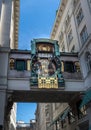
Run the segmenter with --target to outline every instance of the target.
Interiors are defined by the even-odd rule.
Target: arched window
[[[91,56],[90,52],[86,52],[85,58],[86,58],[87,67],[88,71],[91,71]]]

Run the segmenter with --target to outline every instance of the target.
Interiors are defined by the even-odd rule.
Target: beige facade
[[[71,0],[67,1],[69,0],[64,0],[60,3],[60,7],[59,7],[55,22],[53,28],[51,35],[51,38],[54,39],[58,40],[60,45],[61,51],[65,51],[72,52],[74,51],[79,52],[83,45],[83,42],[85,42],[81,40],[81,33],[85,26],[86,26],[87,31],[88,35],[88,37],[91,32],[90,22],[91,18],[91,14],[89,5],[89,0],[84,1],[82,0],[73,1]],[[82,16],[79,16],[80,15]]]
[[[54,40],[58,40],[59,41],[60,49],[61,52],[70,52],[75,53],[73,52],[78,52],[80,61],[81,69],[81,71],[83,75],[84,84],[83,85],[83,90],[87,91],[87,90],[91,89],[91,45],[91,25],[90,27],[91,19],[91,1],[89,0],[62,0],[59,7],[51,34],[51,38]],[[91,105],[90,101],[86,106],[83,106],[80,110],[79,107],[84,96],[82,95],[78,95],[80,96],[76,97],[71,101],[69,101],[69,105],[65,103],[55,103],[51,104],[52,112],[52,114],[50,114],[51,119],[52,119],[50,124],[48,128],[48,130],[83,130],[81,129],[86,130],[90,129],[91,125]]]
[[[15,104],[13,105],[13,101],[12,103],[10,96],[10,92],[9,94],[7,94],[8,82],[8,71],[9,55],[10,49],[16,49],[18,44],[18,31],[19,15],[19,0],[0,0],[0,63],[3,63],[0,66],[0,68],[2,68],[0,72],[0,129],[13,129],[11,130],[15,129],[16,117],[15,110],[16,112],[16,106]],[[11,108],[12,110],[10,113]],[[13,106],[12,108],[12,104]],[[6,110],[7,108],[7,112]],[[10,115],[11,113],[11,117]],[[4,119],[5,117],[5,121]]]
[[[78,52],[81,66],[81,68],[83,75],[83,80],[78,80],[77,77],[74,80],[71,72],[71,76],[72,78],[71,80],[66,78],[65,83],[66,81],[66,86],[62,97],[65,96],[61,100],[65,99],[66,101],[69,100],[69,105],[67,104],[60,103],[52,104],[48,103],[44,104],[38,104],[37,112],[36,116],[37,122],[37,130],[44,130],[48,129],[55,130],[59,129],[68,130],[88,130],[91,124],[91,111],[90,104],[87,104],[87,108],[85,105],[80,112],[79,107],[80,102],[81,104],[81,96],[83,95],[74,95],[74,99],[73,97],[70,101],[70,97],[66,98],[67,94],[72,95],[68,92],[73,91],[78,91],[79,85],[76,84],[81,82],[79,91],[86,90],[90,88],[91,86],[91,80],[90,82],[91,76],[91,34],[90,36],[91,30],[90,22],[91,20],[91,4],[90,0],[62,0],[59,7],[56,18],[51,35],[51,38],[59,41],[59,44],[62,52],[72,52],[74,56],[74,52]],[[14,50],[14,51],[10,52],[10,47],[11,49],[15,49],[17,48],[18,36],[18,31],[19,9],[19,0],[12,1],[10,0],[0,0],[0,63],[4,63],[0,64],[0,68],[2,68],[0,71],[0,124],[0,128],[1,130],[8,129],[8,127],[5,128],[5,122],[7,125],[8,116],[10,115],[10,111],[12,107],[12,94],[14,90],[19,90],[19,93],[14,93],[15,99],[17,99],[17,101],[23,100],[24,101],[30,101],[30,97],[31,93],[30,88],[30,70],[26,70],[22,72],[18,72],[17,70],[9,70],[8,65],[9,67],[9,59],[12,58],[15,63],[16,59],[16,54],[18,58],[19,58],[27,61],[31,56],[30,52],[29,51],[28,58],[25,54],[28,52],[24,52],[24,56],[22,51],[20,52]],[[38,91],[34,94],[40,96],[36,98],[39,102],[41,96],[38,92]],[[23,99],[23,95],[27,95],[27,97]],[[61,97],[56,94],[57,98]],[[45,100],[45,95],[41,95],[43,96]],[[66,72],[67,76],[69,76],[68,72],[67,74]],[[4,119],[5,115],[6,117],[4,121]],[[84,79],[84,83],[83,85],[83,81]],[[73,90],[73,86],[74,86],[74,90]],[[8,89],[8,93],[7,95],[7,91]],[[8,112],[7,114],[4,112]],[[66,60],[68,60],[67,57]]]
[[[16,130],[36,130],[36,121],[34,120],[30,120],[30,123],[25,123],[22,121],[18,121],[17,123]]]
[[[0,46],[2,47],[6,46],[9,47],[9,45],[11,49],[17,48],[18,46],[18,34],[19,18],[19,0],[11,0],[13,1],[5,0],[0,0]],[[6,42],[7,40],[7,44]]]
[[[52,118],[52,103],[39,103],[37,104],[36,115],[36,130],[47,130],[51,122]],[[49,129],[51,130],[51,128]]]
[[[61,50],[59,51],[68,52],[77,52],[79,53],[79,57],[81,68],[82,73],[83,75],[84,85],[83,90],[87,91],[87,90],[91,89],[91,80],[90,82],[91,76],[91,24],[91,1],[89,0],[62,0],[59,7],[55,21],[51,34],[51,38],[59,41],[59,43]],[[60,123],[62,124],[60,129],[69,130],[67,129],[82,130],[88,130],[91,126],[91,109],[90,104],[89,102],[89,107],[83,106],[83,107],[80,114],[79,112],[80,112],[79,108],[77,108],[81,102],[82,98],[81,94],[80,97],[75,98],[74,100],[70,102],[70,106],[75,116],[75,120],[72,124],[66,121],[69,121],[68,116],[65,119],[65,123],[63,122]],[[55,110],[56,117],[58,117],[58,110]],[[63,109],[63,113],[64,112],[64,108],[60,110],[60,114]],[[88,105],[87,103],[86,105]],[[59,108],[61,108],[60,106]],[[64,123],[64,127],[63,125]]]
[[[10,117],[9,130],[16,130],[16,115],[17,107],[17,103],[14,103],[12,108],[11,111]]]

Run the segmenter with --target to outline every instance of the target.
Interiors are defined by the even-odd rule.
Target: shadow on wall
[[[11,122],[9,130],[15,130],[16,129],[12,123]]]

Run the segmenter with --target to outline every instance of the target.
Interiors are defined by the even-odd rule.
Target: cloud
[[[49,38],[49,35],[47,34],[39,34],[34,37],[36,38]]]

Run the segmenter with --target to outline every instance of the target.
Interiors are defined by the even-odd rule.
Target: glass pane
[[[65,64],[65,72],[69,72],[70,73],[74,72],[74,63],[72,62],[65,62],[64,66]]]
[[[20,71],[26,70],[25,69],[25,61],[23,60],[17,60],[16,63],[16,69]]]

